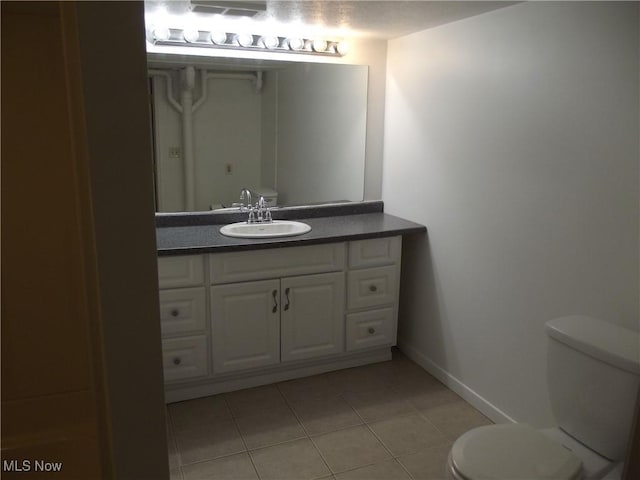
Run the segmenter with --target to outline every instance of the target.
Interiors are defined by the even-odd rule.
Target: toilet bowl
[[[570,316],[547,322],[546,329],[550,339],[548,351],[547,368],[551,405],[559,427],[541,430],[520,424],[491,425],[473,429],[460,436],[452,446],[446,468],[448,477],[453,480],[503,479],[508,480],[587,480],[619,478],[620,464],[624,457],[635,401],[640,383],[640,363],[637,350],[640,339],[638,332],[583,316]]]
[[[556,428],[543,430],[536,430],[525,424],[508,424],[481,427],[471,430],[460,437],[453,446],[448,459],[447,468],[449,479],[454,480],[494,479],[525,480],[572,480],[601,479],[617,465],[585,447],[561,430]]]

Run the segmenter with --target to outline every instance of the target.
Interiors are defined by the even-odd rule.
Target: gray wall
[[[276,187],[279,195],[278,202],[282,205],[312,204],[339,200],[362,201],[364,194],[364,172],[366,135],[367,69],[355,66],[299,64],[290,66],[278,72]]]
[[[383,194],[386,211],[427,225],[428,236],[405,240],[399,337],[405,350],[498,421],[512,418],[541,426],[552,424],[545,377],[545,321],[563,315],[581,313],[637,329],[639,314],[639,148],[638,3],[533,2],[516,5],[393,40],[388,48]]]

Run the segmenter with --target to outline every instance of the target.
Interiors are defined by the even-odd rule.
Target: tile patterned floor
[[[399,352],[395,352],[392,361],[334,372],[230,393],[168,405],[169,460],[172,480],[309,480],[320,479],[343,480],[394,480],[398,479],[432,480],[444,478],[444,466],[451,444],[462,432],[492,422]]]

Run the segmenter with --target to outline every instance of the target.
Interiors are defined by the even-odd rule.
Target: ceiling
[[[293,23],[305,25],[322,26],[333,29],[348,30],[349,35],[361,37],[387,39],[394,38],[511,5],[518,2],[492,1],[380,1],[358,0],[354,1],[332,0],[294,0],[290,1],[274,0],[266,0],[266,10],[251,18],[255,23],[264,22]],[[145,10],[152,13],[159,9],[164,9],[169,15],[182,15],[190,12],[190,0],[146,0]],[[249,3],[261,3],[254,0]]]

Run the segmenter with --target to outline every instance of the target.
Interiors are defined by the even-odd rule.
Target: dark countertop
[[[266,239],[247,239],[227,237],[219,233],[221,224],[162,227],[156,228],[158,256],[208,253],[277,248],[385,237],[426,232],[425,226],[380,212],[312,218],[301,219],[313,228],[310,232],[297,236]]]

